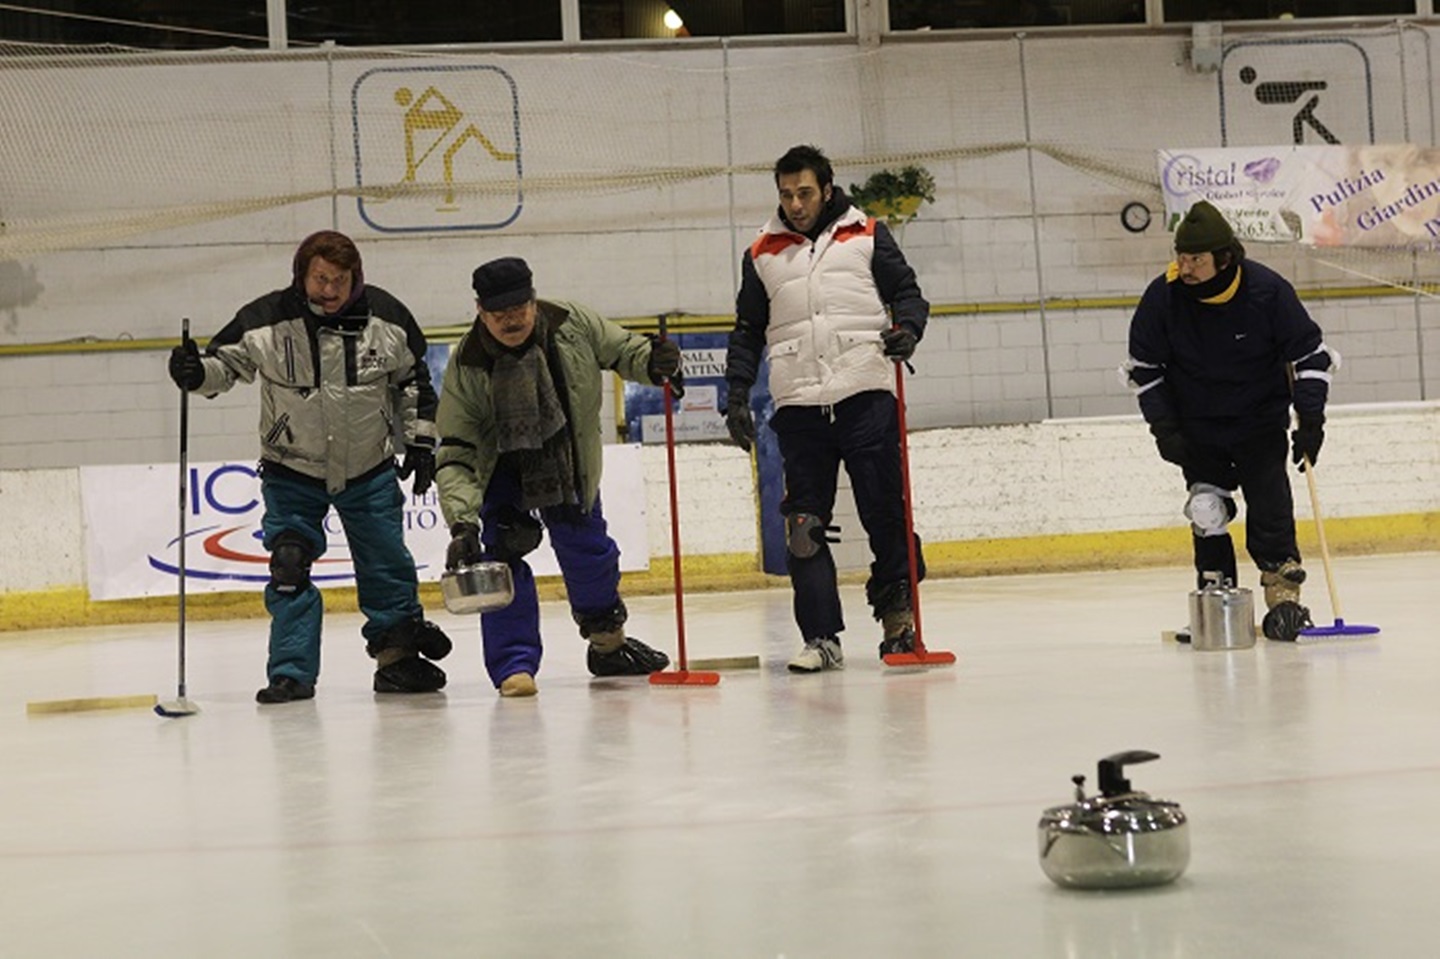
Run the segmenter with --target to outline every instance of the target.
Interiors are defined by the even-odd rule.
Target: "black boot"
[[[1268,611],[1262,621],[1262,631],[1268,639],[1280,641],[1295,641],[1301,630],[1314,625],[1310,611],[1296,602],[1286,601],[1279,603]]]
[[[282,675],[271,678],[267,686],[256,693],[256,702],[263,704],[280,704],[295,701],[312,699],[315,694],[314,684],[305,684],[289,676]]]
[[[626,637],[623,643],[611,652],[599,652],[592,643],[587,653],[587,666],[592,675],[601,677],[646,675],[663,670],[668,667],[670,660],[666,654],[650,647],[637,639]]]
[[[421,655],[430,660],[437,661],[442,659],[449,655],[453,647],[452,641],[448,636],[438,625],[427,619],[421,619],[415,633],[415,640]]]
[[[441,668],[413,654],[377,668],[374,677],[374,691],[381,693],[421,693],[438,691],[446,685],[447,677]]]
[[[421,616],[394,624],[380,636],[367,642],[367,654],[378,659],[385,650],[402,650],[408,652],[417,652],[431,660],[442,660],[452,651],[453,643],[439,626]]]

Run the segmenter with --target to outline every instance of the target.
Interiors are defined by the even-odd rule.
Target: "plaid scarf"
[[[491,399],[495,410],[498,451],[517,466],[522,494],[522,508],[528,510],[578,503],[571,438],[565,416],[546,357],[547,329],[543,318],[538,318],[534,334],[526,344],[513,350],[498,342],[481,323],[476,325],[485,351],[494,360],[490,375]]]

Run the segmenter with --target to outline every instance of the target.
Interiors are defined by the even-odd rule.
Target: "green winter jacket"
[[[574,446],[577,484],[585,509],[592,508],[599,489],[603,460],[603,441],[600,417],[602,401],[602,370],[612,370],[626,380],[653,386],[647,370],[652,345],[646,337],[628,332],[587,307],[570,302],[538,300],[537,323],[547,324],[550,336],[549,366],[566,413]],[[463,521],[478,524],[479,508],[498,461],[494,410],[490,390],[490,360],[473,328],[453,349],[444,374],[436,423],[440,438],[436,478],[441,508],[448,527]]]

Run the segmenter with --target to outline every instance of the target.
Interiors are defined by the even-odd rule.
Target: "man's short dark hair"
[[[774,173],[777,184],[781,175],[791,175],[800,173],[805,170],[813,172],[819,185],[822,189],[833,184],[833,171],[830,161],[819,148],[811,145],[797,145],[788,150],[775,164]]]

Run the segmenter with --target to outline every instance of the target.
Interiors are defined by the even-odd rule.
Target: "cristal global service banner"
[[[82,467],[80,471],[89,594],[95,601],[175,594],[179,567],[179,473],[177,464]],[[186,494],[186,592],[262,590],[269,579],[269,555],[262,546],[261,520],[264,508],[254,463],[219,462],[189,465]],[[620,547],[622,570],[645,570],[650,562],[645,497],[633,495],[645,485],[639,445],[607,445],[601,493],[610,534]],[[433,488],[421,497],[408,496],[404,511],[406,539],[422,582],[440,579],[450,538]],[[354,586],[354,572],[339,515],[332,510],[325,519],[328,551],[313,564],[312,579],[319,587]],[[557,575],[560,569],[547,540],[527,560],[537,575]]]
[[[1168,229],[1172,231],[1181,216],[1197,201],[1206,199],[1222,211],[1243,241],[1292,242],[1319,247],[1396,247],[1440,249],[1440,150],[1406,144],[1349,146],[1340,145],[1218,148],[1157,151]]]

